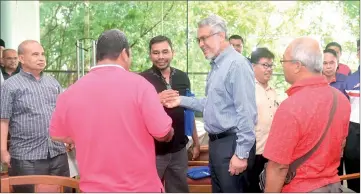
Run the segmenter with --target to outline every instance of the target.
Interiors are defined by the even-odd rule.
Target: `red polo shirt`
[[[347,76],[351,74],[351,69],[345,64],[339,63],[338,65],[339,67],[337,71],[337,73],[339,73],[343,74]]]
[[[75,142],[76,152],[76,159],[78,163],[80,178],[80,189],[84,192],[162,192],[163,188],[156,169],[156,157],[153,137],[164,137],[171,129],[172,121],[163,108],[154,87],[149,82],[139,75],[126,71],[117,65],[94,66],[89,73],[78,81],[63,93],[59,97],[51,120],[50,129],[51,136],[60,137],[69,137]]]
[[[282,102],[275,114],[275,115],[263,155],[270,160],[282,164],[289,164],[305,154],[315,146],[321,137],[329,118],[329,114],[332,106],[333,100],[331,88],[323,76],[309,78],[296,82],[287,92],[289,98]],[[333,121],[325,138],[320,146],[310,158],[297,169],[296,176],[290,184],[284,186],[282,192],[308,192],[331,183],[339,182],[340,180],[337,174],[340,161],[342,142],[347,136],[351,108],[348,100],[341,92],[337,91],[338,102]]]

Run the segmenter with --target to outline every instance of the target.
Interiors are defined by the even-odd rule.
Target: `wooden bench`
[[[360,173],[355,173],[351,174],[348,174],[340,176],[340,180],[342,181],[345,180],[355,179],[359,179],[360,177]]]
[[[79,181],[75,179],[73,179],[69,177],[53,176],[45,175],[29,175],[27,176],[15,176],[11,177],[1,178],[1,193],[8,193],[12,192],[12,186],[19,185],[34,185],[35,193],[40,192],[52,192],[50,193],[59,192],[64,192],[64,188],[67,187],[71,188],[76,189],[76,192],[80,192],[79,187]]]

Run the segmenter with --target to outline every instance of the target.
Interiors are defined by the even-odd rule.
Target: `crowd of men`
[[[204,125],[209,137],[209,166],[211,173],[212,192],[341,192],[340,176],[344,165],[347,174],[360,172],[360,146],[359,101],[360,69],[353,73],[347,65],[339,63],[343,48],[337,42],[331,42],[323,49],[318,41],[309,37],[296,38],[287,47],[280,62],[287,82],[292,85],[286,92],[289,97],[281,103],[274,88],[269,84],[275,65],[275,54],[266,47],[256,48],[248,59],[242,55],[244,40],[240,35],[228,36],[226,21],[217,15],[211,15],[198,23],[197,40],[204,55],[210,62],[211,69],[207,77],[204,98],[188,97],[185,92],[192,89],[187,73],[172,66],[174,51],[172,42],[168,37],[160,35],[152,38],[149,43],[150,68],[138,74],[129,71],[131,64],[131,50],[125,34],[117,29],[105,31],[98,38],[96,50],[97,65],[87,74],[64,91],[56,79],[42,72],[46,65],[44,50],[39,42],[27,39],[19,45],[17,51],[5,48],[5,43],[1,40],[1,76],[5,81],[1,81],[1,161],[9,166],[9,176],[32,175],[45,175],[70,176],[66,151],[76,148],[76,158],[79,168],[81,192],[189,192],[187,181],[188,158],[186,147],[188,139],[185,133],[185,109],[203,112]],[[194,123],[192,155],[195,160],[199,155],[200,149],[197,131]],[[360,179],[347,181],[348,188],[360,193]],[[13,187],[16,192],[34,192],[33,185]],[[265,171],[265,188],[261,191],[259,174]],[[295,160],[308,157],[293,170]],[[285,181],[291,171],[296,173],[289,181]],[[358,58],[360,45],[358,40],[357,45]]]

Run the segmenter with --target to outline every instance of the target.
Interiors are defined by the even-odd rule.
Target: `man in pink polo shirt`
[[[170,118],[165,112],[161,104],[157,93],[152,85],[142,77],[128,71],[131,63],[129,44],[123,32],[115,29],[103,32],[98,39],[96,53],[97,66],[93,67],[88,74],[79,80],[58,97],[56,108],[53,114],[50,126],[50,132],[53,139],[67,143],[74,143],[77,151],[76,159],[78,163],[80,178],[80,189],[84,192],[164,192],[163,187],[157,173],[156,166],[154,139],[158,141],[170,141],[173,135],[172,122]]]

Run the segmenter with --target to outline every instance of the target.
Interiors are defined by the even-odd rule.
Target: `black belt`
[[[229,136],[233,135],[236,133],[232,130],[230,130],[217,134],[210,134],[209,132],[209,137],[210,141],[215,141],[215,140],[223,138]]]

